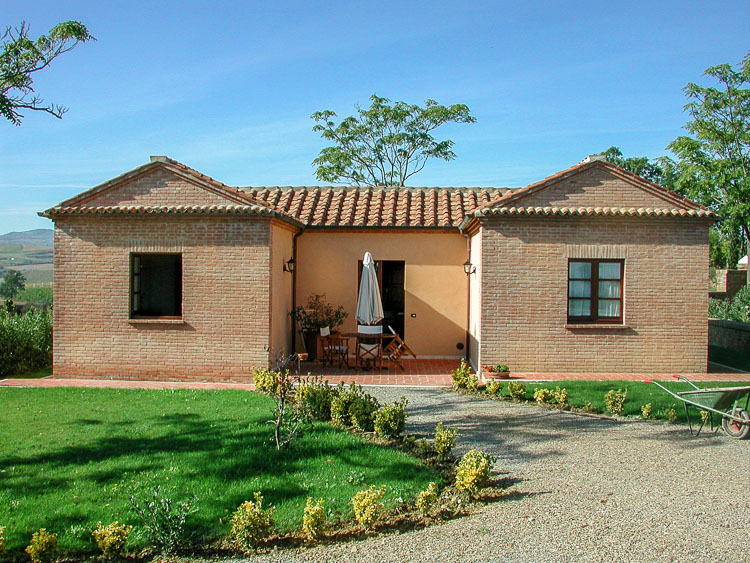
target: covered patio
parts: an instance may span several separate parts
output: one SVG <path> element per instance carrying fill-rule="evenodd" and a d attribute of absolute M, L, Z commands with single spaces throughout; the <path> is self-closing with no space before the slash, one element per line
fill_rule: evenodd
<path fill-rule="evenodd" d="M 325 366 L 317 362 L 300 362 L 300 375 L 307 375 L 319 376 L 333 385 L 343 382 L 347 384 L 354 382 L 363 385 L 435 386 L 443 387 L 452 386 L 451 371 L 458 367 L 460 360 L 452 359 L 407 359 L 401 358 L 404 368 L 403 372 L 399 367 L 386 362 L 386 369 L 357 370 L 355 366 L 349 367 Z"/>

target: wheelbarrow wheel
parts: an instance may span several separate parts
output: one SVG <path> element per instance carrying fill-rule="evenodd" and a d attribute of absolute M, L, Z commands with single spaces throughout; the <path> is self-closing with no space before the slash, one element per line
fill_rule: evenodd
<path fill-rule="evenodd" d="M 722 426 L 725 432 L 731 437 L 739 439 L 747 439 L 750 435 L 750 415 L 747 410 L 739 409 L 734 414 L 746 422 L 740 422 L 727 418 L 722 418 Z"/>

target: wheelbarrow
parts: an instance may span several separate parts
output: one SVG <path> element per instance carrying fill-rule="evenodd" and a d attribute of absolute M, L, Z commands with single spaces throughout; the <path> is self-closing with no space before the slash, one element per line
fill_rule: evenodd
<path fill-rule="evenodd" d="M 657 381 L 644 380 L 645 383 L 652 383 L 684 403 L 687 418 L 691 435 L 699 435 L 705 424 L 709 423 L 711 431 L 716 432 L 719 428 L 714 426 L 714 413 L 720 417 L 723 429 L 729 436 L 739 439 L 746 439 L 750 434 L 750 415 L 747 410 L 750 403 L 750 386 L 742 387 L 710 388 L 702 389 L 683 376 L 673 375 L 674 378 L 688 383 L 693 389 L 681 392 L 673 392 Z M 694 434 L 689 408 L 691 406 L 701 412 L 701 425 Z M 741 406 L 744 401 L 744 407 Z"/>

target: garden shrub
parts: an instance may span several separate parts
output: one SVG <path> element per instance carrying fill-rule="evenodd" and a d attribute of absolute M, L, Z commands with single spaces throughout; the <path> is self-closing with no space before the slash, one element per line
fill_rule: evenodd
<path fill-rule="evenodd" d="M 669 423 L 673 424 L 677 422 L 678 418 L 676 409 L 669 407 L 671 408 L 666 408 L 664 412 L 665 416 L 665 417 Z"/>
<path fill-rule="evenodd" d="M 609 412 L 614 415 L 618 415 L 622 413 L 627 395 L 627 388 L 624 392 L 620 389 L 612 389 L 605 394 L 605 403 Z"/>
<path fill-rule="evenodd" d="M 434 482 L 430 482 L 427 489 L 419 492 L 417 496 L 416 505 L 422 514 L 427 514 L 431 512 L 437 501 L 438 495 L 437 484 Z"/>
<path fill-rule="evenodd" d="M 129 535 L 132 530 L 132 526 L 121 524 L 115 521 L 104 527 L 101 522 L 97 522 L 97 528 L 91 533 L 98 547 L 102 552 L 103 556 L 108 559 L 121 554 Z"/>
<path fill-rule="evenodd" d="M 156 486 L 153 491 L 151 500 L 141 502 L 137 502 L 134 497 L 130 496 L 131 507 L 146 529 L 152 547 L 166 554 L 175 552 L 183 543 L 187 539 L 185 527 L 187 517 L 197 511 L 194 500 L 187 502 L 175 502 L 170 498 L 163 495 L 160 486 Z"/>
<path fill-rule="evenodd" d="M 478 386 L 478 378 L 472 371 L 470 366 L 462 359 L 458 368 L 454 369 L 452 372 L 453 387 L 457 389 L 463 389 L 476 390 Z"/>
<path fill-rule="evenodd" d="M 306 503 L 303 514 L 303 519 L 302 530 L 305 537 L 308 541 L 314 541 L 324 530 L 326 517 L 324 505 L 324 499 L 321 498 L 314 502 L 312 497 L 308 497 Z"/>
<path fill-rule="evenodd" d="M 0 527 L 0 554 L 1 554 L 5 553 L 6 549 L 6 542 L 4 533 L 5 531 L 5 527 L 1 526 Z"/>
<path fill-rule="evenodd" d="M 297 388 L 295 398 L 298 408 L 305 414 L 314 420 L 327 421 L 331 419 L 331 403 L 336 395 L 336 389 L 330 386 L 327 381 L 322 381 L 319 375 L 308 381 Z"/>
<path fill-rule="evenodd" d="M 552 390 L 544 388 L 537 388 L 534 392 L 534 400 L 539 404 L 548 404 L 552 402 L 554 396 L 554 392 Z"/>
<path fill-rule="evenodd" d="M 12 375 L 26 373 L 49 366 L 52 360 L 52 313 L 48 310 L 33 310 L 21 315 L 9 312 L 0 308 L 0 378 Z"/>
<path fill-rule="evenodd" d="M 526 388 L 525 384 L 516 381 L 512 381 L 508 383 L 508 392 L 510 397 L 515 400 L 524 400 L 526 397 Z"/>
<path fill-rule="evenodd" d="M 485 389 L 488 394 L 498 396 L 501 392 L 503 387 L 503 383 L 495 380 L 488 382 Z"/>
<path fill-rule="evenodd" d="M 735 296 L 731 299 L 722 300 L 716 299 L 709 299 L 709 317 L 714 318 L 732 321 L 750 323 L 750 286 L 745 286 L 739 290 Z"/>
<path fill-rule="evenodd" d="M 358 492 L 352 497 L 351 502 L 353 506 L 355 518 L 357 522 L 366 528 L 371 528 L 377 520 L 384 509 L 384 506 L 381 501 L 386 489 L 386 485 L 376 488 L 373 484 L 369 488 Z"/>
<path fill-rule="evenodd" d="M 644 420 L 649 419 L 652 411 L 652 403 L 647 403 L 649 404 L 642 405 L 641 409 L 642 417 Z"/>
<path fill-rule="evenodd" d="M 457 430 L 449 427 L 444 427 L 443 422 L 438 422 L 436 426 L 434 440 L 434 446 L 435 450 L 441 458 L 447 458 L 451 453 L 456 444 Z"/>
<path fill-rule="evenodd" d="M 435 450 L 432 444 L 430 444 L 426 438 L 422 438 L 417 442 L 417 446 L 423 456 L 428 456 L 432 454 Z M 440 422 L 439 425 L 443 425 Z"/>
<path fill-rule="evenodd" d="M 386 405 L 376 412 L 374 420 L 374 428 L 377 435 L 386 438 L 398 438 L 403 432 L 408 415 L 405 411 L 408 402 L 406 398 L 402 396 L 400 401 L 393 402 L 393 405 Z"/>
<path fill-rule="evenodd" d="M 554 399 L 557 404 L 564 406 L 568 403 L 568 393 L 566 388 L 561 388 L 557 386 L 554 393 Z"/>
<path fill-rule="evenodd" d="M 347 390 L 341 383 L 336 390 L 336 394 L 331 403 L 331 417 L 333 421 L 341 425 L 354 427 L 364 432 L 371 432 L 374 428 L 374 417 L 380 406 L 376 398 L 364 392 L 361 386 L 352 383 Z"/>
<path fill-rule="evenodd" d="M 231 520 L 230 534 L 234 543 L 241 549 L 254 548 L 261 542 L 269 537 L 274 522 L 272 517 L 275 507 L 263 509 L 263 498 L 260 492 L 254 492 L 254 501 L 246 501 L 240 505 L 232 515 Z"/>
<path fill-rule="evenodd" d="M 472 449 L 465 454 L 461 459 L 458 465 L 455 484 L 457 489 L 461 491 L 465 491 L 473 495 L 477 493 L 479 488 L 489 481 L 492 466 L 496 460 L 484 452 L 476 449 Z"/>
<path fill-rule="evenodd" d="M 278 374 L 270 369 L 266 368 L 257 368 L 253 370 L 253 381 L 255 386 L 255 390 L 269 396 L 274 396 L 278 390 Z"/>
<path fill-rule="evenodd" d="M 37 532 L 33 533 L 30 544 L 25 548 L 25 552 L 29 555 L 33 563 L 48 563 L 54 560 L 58 545 L 58 539 L 57 534 L 47 532 L 47 530 L 43 528 Z"/>

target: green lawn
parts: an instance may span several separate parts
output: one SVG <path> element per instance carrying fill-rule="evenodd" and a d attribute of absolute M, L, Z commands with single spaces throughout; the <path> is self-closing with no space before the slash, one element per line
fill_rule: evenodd
<path fill-rule="evenodd" d="M 641 406 L 652 403 L 652 411 L 651 418 L 666 420 L 665 409 L 674 407 L 680 422 L 687 423 L 685 416 L 684 404 L 653 384 L 630 381 L 568 381 L 547 382 L 543 384 L 526 384 L 526 399 L 533 401 L 534 390 L 539 387 L 554 389 L 558 386 L 566 388 L 569 394 L 569 404 L 576 407 L 584 407 L 587 401 L 591 404 L 592 412 L 607 413 L 604 396 L 611 389 L 627 389 L 627 396 L 624 406 L 623 416 L 641 416 Z M 700 387 L 719 387 L 750 386 L 750 381 L 723 382 L 695 382 Z M 677 392 L 691 389 L 688 384 L 674 380 L 662 382 L 669 389 Z M 505 381 L 501 394 L 507 396 L 509 387 Z M 691 409 L 691 417 L 698 414 Z"/>
<path fill-rule="evenodd" d="M 718 363 L 746 371 L 750 371 L 750 353 L 716 346 L 709 346 L 709 361 Z"/>
<path fill-rule="evenodd" d="M 0 388 L 0 513 L 0 526 L 5 526 L 8 549 L 18 553 L 28 542 L 33 531 L 43 527 L 60 535 L 60 547 L 69 552 L 94 551 L 90 534 L 96 523 L 117 520 L 136 526 L 127 545 L 130 551 L 147 545 L 143 533 L 129 507 L 129 494 L 144 501 L 157 484 L 176 501 L 197 497 L 199 512 L 189 518 L 190 527 L 203 544 L 224 535 L 228 529 L 227 518 L 241 502 L 252 498 L 253 491 L 261 491 L 267 502 L 277 506 L 275 517 L 279 531 L 299 529 L 306 496 L 323 497 L 331 519 L 351 517 L 350 497 L 371 484 L 387 484 L 387 504 L 393 505 L 398 497 L 409 500 L 438 475 L 418 460 L 400 452 L 375 445 L 351 433 L 321 423 L 281 454 L 269 443 L 271 399 L 246 391 L 170 391 L 61 388 L 55 389 Z"/>

